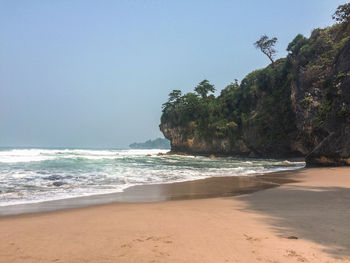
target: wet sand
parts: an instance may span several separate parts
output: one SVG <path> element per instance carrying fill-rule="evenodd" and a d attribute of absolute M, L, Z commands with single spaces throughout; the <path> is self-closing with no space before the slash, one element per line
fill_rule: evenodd
<path fill-rule="evenodd" d="M 253 192 L 236 196 L 230 196 L 243 192 L 231 191 L 238 187 L 229 187 L 234 182 L 226 178 L 220 183 L 215 178 L 199 183 L 152 186 L 147 190 L 138 188 L 130 189 L 140 198 L 156 192 L 152 198 L 162 196 L 169 201 L 126 203 L 113 203 L 89 207 L 0 217 L 0 262 L 234 262 L 350 262 L 350 167 L 341 168 L 319 168 L 305 169 L 288 173 L 268 175 L 263 179 L 257 178 L 258 183 L 235 181 L 244 188 L 243 193 Z M 277 187 L 270 188 L 283 182 L 287 183 Z M 177 200 L 188 198 L 201 198 L 189 200 Z M 202 194 L 209 189 L 207 196 Z M 266 190 L 251 192 L 262 188 Z"/>
<path fill-rule="evenodd" d="M 252 176 L 244 176 L 216 177 L 197 180 L 165 184 L 155 184 L 134 186 L 129 188 L 122 192 L 89 196 L 51 201 L 20 205 L 15 205 L 0 207 L 0 216 L 15 215 L 27 213 L 33 213 L 53 211 L 91 206 L 119 202 L 127 203 L 144 202 L 154 202 L 176 200 L 185 200 L 203 198 L 221 197 L 238 195 L 278 186 L 281 184 L 293 181 L 289 176 L 289 171 Z M 293 173 L 300 171 L 296 169 Z"/>

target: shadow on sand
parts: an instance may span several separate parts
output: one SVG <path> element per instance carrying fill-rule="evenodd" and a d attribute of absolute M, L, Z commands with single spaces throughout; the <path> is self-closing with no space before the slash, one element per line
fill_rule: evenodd
<path fill-rule="evenodd" d="M 289 185 L 280 188 L 276 188 L 264 191 L 257 192 L 252 195 L 246 195 L 235 198 L 246 203 L 247 207 L 243 211 L 254 211 L 267 216 L 265 220 L 277 233 L 281 237 L 295 236 L 301 239 L 306 239 L 320 244 L 326 248 L 323 251 L 328 253 L 337 258 L 346 256 L 350 256 L 350 189 L 339 187 L 313 187 Z"/>

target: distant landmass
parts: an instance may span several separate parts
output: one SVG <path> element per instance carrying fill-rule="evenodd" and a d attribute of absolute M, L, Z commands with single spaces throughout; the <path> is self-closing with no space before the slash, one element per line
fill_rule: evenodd
<path fill-rule="evenodd" d="M 151 140 L 141 143 L 133 143 L 129 145 L 130 148 L 135 149 L 170 149 L 170 142 L 168 139 L 162 138 L 156 138 L 158 139 Z"/>

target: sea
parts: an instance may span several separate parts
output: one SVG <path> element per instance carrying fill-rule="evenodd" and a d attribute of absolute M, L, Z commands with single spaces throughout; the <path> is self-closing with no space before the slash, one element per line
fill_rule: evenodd
<path fill-rule="evenodd" d="M 285 160 L 220 157 L 213 159 L 200 156 L 162 155 L 168 151 L 157 149 L 143 150 L 125 149 L 121 150 L 111 149 L 96 150 L 92 149 L 71 149 L 1 148 L 0 153 L 0 206 L 35 203 L 39 202 L 77 197 L 90 196 L 110 193 L 121 192 L 132 186 L 138 185 L 171 183 L 223 176 L 249 176 L 271 172 L 298 169 L 305 166 L 305 162 L 294 162 Z"/>

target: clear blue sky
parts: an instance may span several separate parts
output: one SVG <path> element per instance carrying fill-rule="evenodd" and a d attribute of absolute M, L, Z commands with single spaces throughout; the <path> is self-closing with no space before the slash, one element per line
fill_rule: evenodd
<path fill-rule="evenodd" d="M 255 0 L 236 1 L 220 0 L 177 1 L 153 0 L 117 0 L 113 1 L 63 0 L 38 1 L 34 0 L 0 0 L 0 146 L 77 147 L 123 147 L 134 141 L 140 141 L 161 136 L 158 128 L 162 104 L 171 90 L 178 89 L 188 92 L 201 80 L 208 79 L 220 90 L 236 78 L 240 80 L 252 70 L 266 66 L 269 60 L 251 45 L 263 34 L 278 37 L 278 56 L 285 56 L 286 45 L 299 33 L 309 36 L 312 29 L 332 24 L 331 16 L 338 5 L 349 1 L 331 0 L 271 0 L 267 1 Z"/>

